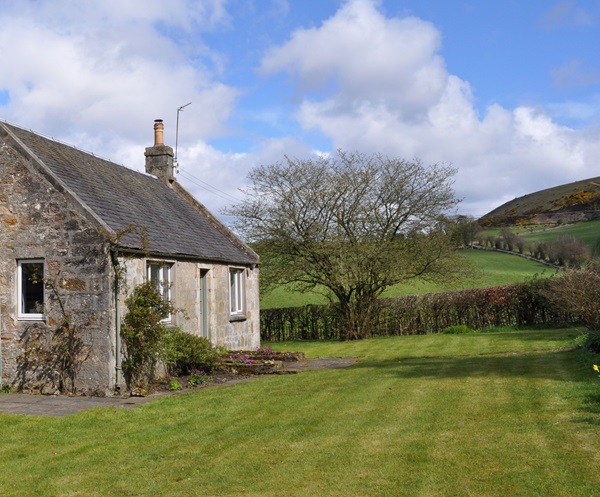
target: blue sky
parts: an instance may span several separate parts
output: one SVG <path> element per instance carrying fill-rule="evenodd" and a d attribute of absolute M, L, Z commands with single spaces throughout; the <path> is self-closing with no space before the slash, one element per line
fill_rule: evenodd
<path fill-rule="evenodd" d="M 180 181 L 214 212 L 240 198 L 247 172 L 255 165 L 281 161 L 284 156 L 305 157 L 342 148 L 411 159 L 417 157 L 427 163 L 448 162 L 458 169 L 454 190 L 463 200 L 459 212 L 479 216 L 510 199 L 544 188 L 600 175 L 600 0 L 505 0 L 501 2 L 446 0 L 145 0 L 86 2 L 74 0 L 0 0 L 0 118 L 77 146 L 137 170 L 143 170 L 143 149 L 151 144 L 153 119 L 164 118 L 166 140 L 174 146 L 177 108 L 191 102 L 180 114 L 179 151 Z"/>

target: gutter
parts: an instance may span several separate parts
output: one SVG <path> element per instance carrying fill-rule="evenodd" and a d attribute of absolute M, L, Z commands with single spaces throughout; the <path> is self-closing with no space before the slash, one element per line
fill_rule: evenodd
<path fill-rule="evenodd" d="M 247 259 L 243 261 L 223 258 L 212 258 L 186 254 L 165 252 L 160 252 L 134 248 L 131 248 L 120 246 L 121 254 L 136 255 L 141 255 L 147 258 L 151 258 L 153 257 L 181 261 L 190 261 L 210 264 L 214 263 L 218 264 L 233 265 L 237 265 L 247 267 L 257 267 L 259 264 L 259 259 L 253 260 Z"/>

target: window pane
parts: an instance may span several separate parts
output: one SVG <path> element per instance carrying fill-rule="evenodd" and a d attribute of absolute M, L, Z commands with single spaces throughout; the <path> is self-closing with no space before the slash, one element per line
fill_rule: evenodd
<path fill-rule="evenodd" d="M 34 262 L 30 263 L 21 263 L 21 312 L 24 314 L 41 314 L 43 311 L 44 293 L 43 274 L 43 263 L 39 262 Z"/>
<path fill-rule="evenodd" d="M 150 281 L 154 283 L 156 289 L 160 291 L 160 266 L 159 266 L 155 264 L 149 264 L 148 267 L 148 274 Z"/>
<path fill-rule="evenodd" d="M 230 311 L 231 313 L 235 313 L 236 306 L 235 299 L 235 273 L 234 271 L 230 271 Z"/>
<path fill-rule="evenodd" d="M 148 279 L 153 283 L 156 290 L 163 298 L 165 303 L 171 301 L 170 280 L 170 274 L 171 266 L 170 264 L 152 263 L 147 263 L 147 269 Z M 162 321 L 171 321 L 171 316 L 169 316 Z"/>
<path fill-rule="evenodd" d="M 243 270 L 230 270 L 230 309 L 231 313 L 236 313 L 238 314 L 243 312 Z"/>
<path fill-rule="evenodd" d="M 237 284 L 237 297 L 236 301 L 237 305 L 237 311 L 240 312 L 242 311 L 242 275 L 241 271 L 236 274 Z"/>
<path fill-rule="evenodd" d="M 166 265 L 165 264 L 162 268 L 161 274 L 162 272 L 160 284 L 161 286 L 160 290 L 163 296 L 163 300 L 167 303 L 170 299 L 170 266 Z"/>

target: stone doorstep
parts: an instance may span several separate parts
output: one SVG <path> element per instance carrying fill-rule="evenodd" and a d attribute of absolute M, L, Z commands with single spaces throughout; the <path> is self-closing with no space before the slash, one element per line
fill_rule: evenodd
<path fill-rule="evenodd" d="M 224 366 L 230 370 L 234 370 L 242 374 L 254 374 L 258 375 L 263 374 L 273 374 L 284 369 L 284 365 L 283 361 L 267 360 L 266 361 L 262 360 L 252 359 L 252 363 L 237 362 L 234 360 L 228 360 L 224 362 Z"/>

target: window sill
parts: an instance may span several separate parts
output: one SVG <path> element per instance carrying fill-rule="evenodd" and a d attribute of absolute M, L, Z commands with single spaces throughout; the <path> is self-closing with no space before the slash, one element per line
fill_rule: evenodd
<path fill-rule="evenodd" d="M 229 321 L 232 322 L 238 322 L 247 320 L 247 318 L 246 314 L 232 314 L 231 316 L 230 314 Z"/>
<path fill-rule="evenodd" d="M 42 315 L 20 315 L 16 317 L 18 321 L 38 321 L 45 322 L 46 320 L 46 316 Z"/>

